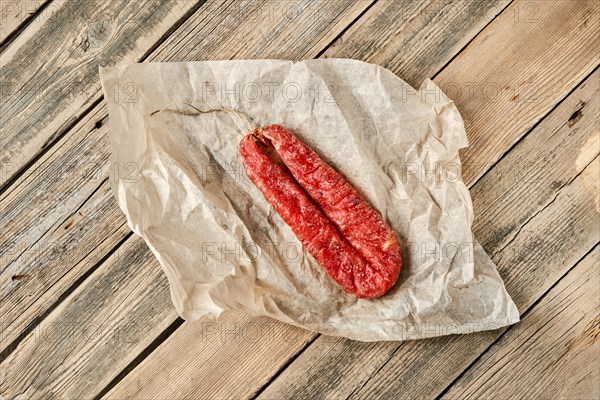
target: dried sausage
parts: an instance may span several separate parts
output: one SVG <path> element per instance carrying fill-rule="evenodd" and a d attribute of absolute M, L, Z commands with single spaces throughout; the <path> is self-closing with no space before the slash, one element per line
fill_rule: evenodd
<path fill-rule="evenodd" d="M 292 229 L 305 248 L 345 291 L 360 298 L 378 298 L 391 288 L 397 280 L 401 266 L 401 252 L 393 231 L 344 178 L 326 163 L 308 146 L 296 138 L 291 132 L 279 125 L 270 125 L 256 130 L 242 139 L 240 146 L 240 154 L 248 175 L 267 200 Z"/>
<path fill-rule="evenodd" d="M 391 288 L 397 280 L 402 263 L 400 247 L 392 230 L 347 181 L 316 154 L 311 148 L 282 126 L 271 125 L 254 130 L 243 138 L 240 144 L 240 154 L 248 176 L 296 235 L 306 249 L 335 281 L 347 292 L 359 298 L 378 298 Z"/>

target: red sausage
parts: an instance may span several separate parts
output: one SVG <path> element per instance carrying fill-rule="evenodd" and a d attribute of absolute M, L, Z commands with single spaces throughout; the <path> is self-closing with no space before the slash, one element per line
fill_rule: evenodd
<path fill-rule="evenodd" d="M 387 292 L 397 280 L 402 263 L 400 247 L 392 230 L 343 177 L 327 164 L 309 147 L 298 139 L 288 130 L 278 125 L 272 125 L 258 129 L 243 138 L 240 144 L 240 154 L 248 176 L 283 219 L 292 229 L 305 248 L 345 291 L 359 298 L 377 298 Z"/>

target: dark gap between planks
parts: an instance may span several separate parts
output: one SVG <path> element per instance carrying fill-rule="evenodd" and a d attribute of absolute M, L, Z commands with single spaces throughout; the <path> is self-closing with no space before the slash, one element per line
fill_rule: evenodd
<path fill-rule="evenodd" d="M 95 396 L 94 395 L 93 400 L 99 400 L 104 396 L 126 376 L 132 371 L 146 358 L 153 352 L 185 322 L 182 318 L 178 317 L 164 330 L 145 348 L 116 376 Z"/>
<path fill-rule="evenodd" d="M 133 234 L 133 232 L 129 232 L 126 236 L 119 241 L 113 249 L 101 257 L 99 261 L 95 263 L 92 267 L 75 280 L 57 299 L 51 306 L 31 321 L 27 326 L 0 354 L 0 360 L 5 360 L 17 349 L 19 345 L 30 333 L 34 331 L 39 324 L 43 322 L 45 318 L 49 315 L 64 301 L 85 281 L 106 261 L 113 255 L 114 251 L 129 239 Z"/>
<path fill-rule="evenodd" d="M 322 334 L 316 333 L 315 337 L 310 340 L 303 346 L 301 350 L 294 354 L 284 363 L 280 369 L 276 371 L 274 375 L 270 378 L 268 383 L 260 387 L 250 399 L 253 400 L 257 398 L 261 395 L 264 390 L 268 387 L 269 383 L 273 381 L 287 369 L 298 357 L 318 339 Z"/>
<path fill-rule="evenodd" d="M 521 320 L 524 320 L 537 306 L 546 296 L 554 288 L 564 279 L 590 254 L 597 248 L 600 242 L 597 242 L 570 267 L 565 273 L 550 286 L 546 292 L 545 292 L 528 307 L 521 315 Z M 503 338 L 506 334 L 516 327 L 516 325 L 512 325 L 505 328 L 505 330 L 458 375 L 445 389 L 436 396 L 436 400 L 440 400 L 475 364 Z"/>
<path fill-rule="evenodd" d="M 489 168 L 472 184 L 468 186 L 469 189 L 474 186 L 477 182 L 485 176 L 492 170 L 494 165 L 504 159 L 519 143 L 523 141 L 525 137 L 529 135 L 529 133 L 535 129 L 550 115 L 570 96 L 578 89 L 580 88 L 581 84 L 593 75 L 599 68 L 600 64 L 599 64 L 587 75 L 579 82 L 561 99 L 539 120 L 528 130 L 526 134 L 521 137 L 503 153 L 497 161 Z M 583 108 L 582 104 L 579 109 L 574 114 L 581 113 L 581 108 Z M 573 114 L 569 120 L 570 124 Z"/>
<path fill-rule="evenodd" d="M 374 4 L 378 2 L 378 0 L 374 0 L 371 4 L 366 7 L 357 17 L 353 20 L 331 41 L 320 51 L 317 54 L 314 58 L 317 59 L 321 57 L 326 51 L 329 48 L 340 38 L 346 33 L 351 26 L 352 26 L 359 20 L 372 8 Z"/>
<path fill-rule="evenodd" d="M 2 54 L 5 50 L 35 19 L 39 17 L 41 13 L 45 11 L 47 7 L 53 0 L 46 0 L 33 14 L 29 14 L 29 16 L 25 19 L 11 32 L 7 35 L 5 39 L 0 42 L 0 54 Z M 13 4 L 22 5 L 16 2 Z"/>
<path fill-rule="evenodd" d="M 0 196 L 3 196 L 8 189 L 20 178 L 23 173 L 29 169 L 63 138 L 70 130 L 80 122 L 97 106 L 105 99 L 102 93 L 99 98 L 93 102 L 78 115 L 74 116 L 70 122 L 63 128 L 58 128 L 57 132 L 49 138 L 47 142 L 43 144 L 39 152 L 29 160 L 21 166 L 15 175 L 0 185 Z M 197 4 L 185 14 L 174 24 L 166 32 L 157 42 L 151 46 L 137 62 L 143 62 L 176 30 L 205 4 L 207 0 L 198 0 Z M 100 127 L 96 123 L 96 128 Z M 41 7 L 38 11 L 42 11 Z M 26 28 L 24 25 L 23 30 Z"/>

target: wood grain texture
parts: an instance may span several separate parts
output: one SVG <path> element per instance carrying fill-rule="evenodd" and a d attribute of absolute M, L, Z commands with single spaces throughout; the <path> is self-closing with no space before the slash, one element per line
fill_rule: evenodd
<path fill-rule="evenodd" d="M 106 371 L 121 371 L 131 360 L 121 357 L 122 351 L 134 354 L 141 352 L 148 344 L 143 338 L 158 336 L 176 317 L 174 309 L 170 307 L 156 308 L 157 297 L 162 299 L 161 303 L 168 304 L 170 300 L 168 286 L 161 270 L 142 239 L 138 237 L 133 237 L 124 244 L 130 251 L 116 254 L 105 262 L 79 287 L 48 315 L 0 365 L 1 372 L 0 393 L 6 399 L 22 398 L 33 399 L 59 398 L 64 399 L 90 398 L 104 388 L 114 376 Z"/>
<path fill-rule="evenodd" d="M 186 323 L 171 336 L 154 352 L 150 355 L 141 370 L 133 370 L 137 379 L 132 380 L 126 377 L 128 384 L 122 384 L 104 396 L 104 399 L 146 398 L 159 399 L 181 398 L 200 399 L 207 397 L 218 399 L 234 399 L 249 398 L 266 383 L 272 374 L 280 368 L 302 347 L 314 337 L 314 333 L 265 317 L 254 318 L 239 312 L 228 312 L 221 315 L 216 322 L 207 317 L 192 323 Z"/>
<path fill-rule="evenodd" d="M 171 35 L 164 44 L 171 50 L 160 54 L 160 61 L 199 61 L 210 59 L 278 59 L 299 60 L 314 57 L 321 52 L 366 9 L 376 0 L 327 0 L 319 1 L 309 0 L 291 1 L 285 0 L 263 1 L 228 1 L 216 0 L 208 2 L 201 10 L 206 22 L 200 25 L 185 24 L 178 31 L 178 35 Z M 168 44 L 172 41 L 179 42 L 177 47 Z M 151 55 L 147 61 L 159 61 Z"/>
<path fill-rule="evenodd" d="M 517 326 L 505 335 L 486 352 L 445 395 L 444 399 L 514 398 L 521 397 L 524 393 L 533 398 L 591 399 L 600 397 L 600 268 L 600 248 L 597 246 L 535 306 Z"/>
<path fill-rule="evenodd" d="M 115 168 L 109 164 L 108 117 L 105 106 L 101 103 L 91 110 L 32 166 L 7 188 L 0 199 L 0 219 L 7 239 L 0 242 L 0 280 L 1 284 L 0 299 L 2 306 L 0 352 L 13 341 L 43 312 L 98 261 L 104 252 L 108 252 L 129 233 L 124 217 L 111 197 L 108 179 L 115 179 Z M 275 58 L 281 48 L 264 47 L 264 37 L 258 34 L 250 35 L 258 16 L 269 16 L 272 30 L 265 31 L 266 36 L 274 40 L 280 35 L 289 35 L 290 28 L 305 33 L 304 57 L 309 58 L 320 52 L 319 45 L 325 46 L 370 3 L 358 1 L 349 7 L 347 2 L 335 1 L 319 9 L 308 8 L 291 23 L 283 8 L 278 14 L 258 3 L 243 12 L 248 19 L 246 23 L 223 23 L 230 18 L 239 19 L 237 12 L 230 15 L 219 13 L 220 1 L 207 3 L 188 20 L 147 58 L 156 61 L 171 61 L 222 56 L 227 45 L 223 40 L 238 40 L 237 48 L 228 47 L 228 51 L 241 51 L 244 42 L 247 53 L 239 53 L 243 58 L 260 47 L 264 58 Z M 214 52 L 198 52 L 204 42 L 215 46 Z M 12 279 L 21 274 L 27 279 Z M 298 44 L 293 51 L 300 51 Z"/>
<path fill-rule="evenodd" d="M 376 4 L 352 27 L 345 32 L 324 55 L 328 57 L 348 57 L 379 64 L 389 69 L 414 86 L 419 86 L 424 79 L 436 75 L 434 80 L 456 103 L 465 122 L 470 146 L 461 151 L 463 180 L 470 186 L 492 166 L 509 149 L 599 64 L 597 49 L 600 45 L 600 4 L 594 0 L 578 2 L 569 0 L 545 1 L 515 1 L 505 8 L 508 2 L 482 2 L 477 0 L 460 2 L 393 2 L 383 1 Z M 468 43 L 467 47 L 438 74 L 453 54 Z M 484 27 L 483 31 L 469 44 L 470 38 Z"/>
<path fill-rule="evenodd" d="M 510 293 L 521 311 L 529 307 L 584 254 L 600 240 L 597 224 L 593 221 L 598 215 L 594 207 L 593 187 L 586 186 L 587 177 L 593 175 L 593 168 L 583 175 L 581 170 L 597 156 L 599 148 L 591 142 L 597 137 L 599 74 L 597 70 L 549 116 L 471 189 L 476 216 L 474 230 L 476 237 L 482 237 L 481 245 L 495 252 L 494 259 Z M 310 395 L 316 398 L 329 398 L 332 392 L 338 397 L 369 398 L 428 398 L 437 396 L 483 351 L 501 334 L 502 330 L 459 336 L 451 336 L 392 345 L 382 343 L 372 348 L 369 355 L 374 365 L 363 363 L 361 367 L 378 370 L 369 380 L 355 379 L 349 371 L 352 360 L 351 351 L 344 347 L 335 353 L 332 345 L 321 343 L 321 337 L 311 346 L 263 392 L 261 398 L 303 398 Z M 568 143 L 557 148 L 551 158 L 562 168 L 539 168 L 544 156 L 552 143 Z M 570 125 L 569 119 L 579 107 L 581 100 L 591 106 L 575 124 Z M 495 224 L 512 226 L 501 235 L 482 235 L 486 231 L 495 228 Z M 517 199 L 524 196 L 529 201 L 539 195 L 540 208 L 525 206 Z M 520 165 L 521 179 L 506 170 Z M 498 206 L 503 206 L 502 217 L 489 219 L 488 215 L 497 215 Z M 332 365 L 332 359 L 337 366 L 334 372 L 320 366 Z M 332 382 L 326 377 L 329 372 L 341 378 Z M 562 179 L 561 185 L 554 184 L 555 179 Z M 548 142 L 551 132 L 553 139 Z"/>
<path fill-rule="evenodd" d="M 464 120 L 469 142 L 469 148 L 461 150 L 463 180 L 471 184 L 486 171 L 515 143 L 555 106 L 557 99 L 561 99 L 577 86 L 599 64 L 600 32 L 600 3 L 594 0 L 576 1 L 566 0 L 515 1 L 462 52 L 434 80 L 456 104 Z"/>
<path fill-rule="evenodd" d="M 115 179 L 114 172 L 109 178 L 108 139 L 97 126 L 105 115 L 92 112 L 86 116 L 76 128 L 75 132 L 46 154 L 27 175 L 22 176 L 18 186 L 1 198 L 0 221 L 5 239 L 0 244 L 0 295 L 1 307 L 0 324 L 2 335 L 0 342 L 0 352 L 4 350 L 61 296 L 129 233 L 125 217 L 117 206 L 108 179 Z"/>
<path fill-rule="evenodd" d="M 161 37 L 168 33 L 174 24 L 204 1 L 197 0 L 115 2 L 97 0 L 84 2 L 72 1 L 60 2 L 50 17 L 38 24 L 32 24 L 2 53 L 1 66 L 3 91 L 9 95 L 0 99 L 3 149 L 0 160 L 3 166 L 0 187 L 14 178 L 23 167 L 60 136 L 82 115 L 102 98 L 97 67 L 137 61 L 143 58 L 147 61 L 168 61 L 243 58 L 281 58 L 296 59 L 319 52 L 330 42 L 365 8 L 371 4 L 371 0 L 360 0 L 353 2 L 334 0 L 317 3 L 307 0 L 291 3 L 286 1 L 254 2 L 217 0 L 209 2 L 199 9 L 196 19 L 201 25 L 187 25 L 179 29 L 179 35 L 170 35 L 163 50 L 145 57 Z M 55 51 L 57 42 L 63 44 L 59 51 Z"/>
<path fill-rule="evenodd" d="M 596 156 L 600 146 L 598 134 L 598 122 L 600 118 L 600 73 L 598 69 L 551 113 L 535 130 L 544 132 L 544 137 L 533 144 L 530 139 L 525 139 L 530 157 L 522 158 L 519 153 L 508 153 L 504 161 L 496 167 L 496 176 L 506 176 L 505 184 L 499 185 L 497 181 L 484 177 L 471 190 L 475 210 L 484 209 L 489 211 L 484 214 L 476 214 L 476 233 L 479 240 L 484 243 L 493 243 L 493 246 L 487 246 L 486 250 L 491 254 L 495 254 L 512 240 L 529 217 L 545 207 L 556 198 L 556 189 L 564 186 Z M 521 186 L 521 190 L 511 190 L 513 185 L 535 184 L 536 190 L 530 190 L 525 186 Z M 511 213 L 511 221 L 504 218 L 507 212 Z M 520 207 L 515 209 L 514 205 L 519 203 Z"/>
<path fill-rule="evenodd" d="M 254 51 L 258 54 L 263 54 L 267 55 L 271 52 L 273 54 L 282 54 L 285 58 L 285 51 L 296 54 L 301 54 L 293 52 L 297 51 L 297 44 L 292 48 L 282 50 L 281 48 L 271 48 L 269 44 L 271 32 L 259 31 L 258 34 L 266 34 L 266 36 L 261 35 L 259 39 L 253 31 L 256 29 L 256 23 L 253 24 L 254 28 L 249 25 L 246 25 L 238 31 L 240 35 L 249 35 L 249 37 L 238 36 L 245 40 L 230 40 L 229 36 L 234 28 L 230 25 L 235 25 L 225 19 L 218 20 L 218 13 L 206 13 L 208 17 L 214 24 L 206 28 L 200 24 L 196 26 L 186 24 L 180 32 L 186 32 L 184 36 L 178 38 L 175 34 L 173 39 L 169 38 L 165 43 L 165 46 L 170 49 L 170 54 L 172 54 L 173 60 L 186 58 L 185 51 L 181 50 L 184 44 L 180 44 L 177 40 L 182 40 L 186 41 L 192 39 L 199 38 L 197 42 L 191 44 L 185 43 L 185 47 L 192 51 L 195 57 L 201 57 L 206 56 L 203 52 L 205 48 L 211 48 L 226 54 L 233 54 L 233 56 L 243 58 L 244 55 Z M 100 374 L 104 373 L 107 376 L 114 376 L 115 371 L 116 371 L 124 365 L 123 362 L 118 363 L 114 368 L 106 365 L 107 361 L 101 357 L 107 357 L 108 352 L 100 353 L 99 358 L 88 359 L 80 363 L 76 363 L 76 359 L 67 358 L 64 367 L 56 367 L 63 370 L 57 372 L 55 376 L 61 376 L 67 368 L 73 375 L 72 379 L 77 379 L 82 376 L 80 370 L 87 368 L 88 362 L 90 363 L 94 362 L 100 365 L 98 373 Z M 129 360 L 134 356 L 131 355 L 139 354 L 139 348 L 141 348 L 157 335 L 157 331 L 152 331 L 146 336 L 134 338 L 139 341 L 139 347 L 133 348 L 120 348 L 118 345 L 116 346 L 112 343 L 103 342 L 97 345 L 104 350 L 108 347 L 113 346 L 114 353 L 110 356 L 122 362 L 122 359 Z M 378 361 L 374 365 L 366 365 L 365 367 L 367 371 L 374 371 L 382 365 L 387 365 L 385 362 L 388 357 L 384 354 L 383 359 L 379 353 L 372 353 L 370 348 L 366 347 L 359 347 L 352 349 L 351 345 L 347 344 L 350 349 L 349 354 L 353 354 L 366 362 L 368 360 L 372 357 Z M 169 301 L 165 299 L 164 295 L 166 288 L 149 295 L 155 302 L 150 306 L 157 313 L 163 317 L 168 321 L 173 318 L 172 314 L 162 314 L 163 312 L 170 311 L 171 307 Z M 282 349 L 278 349 L 276 350 L 268 350 L 274 352 L 277 354 L 283 354 L 283 359 L 277 358 L 277 361 L 272 363 L 272 365 L 266 365 L 264 370 L 260 368 L 256 371 L 253 371 L 256 375 L 247 376 L 246 379 L 266 379 L 278 369 L 282 364 L 283 360 L 287 359 L 291 353 L 284 353 Z M 32 352 L 26 353 L 31 350 L 31 340 L 28 336 L 19 350 L 20 351 L 25 351 L 25 354 L 33 354 Z M 199 382 L 200 386 L 190 386 L 186 389 L 191 392 L 195 390 L 200 390 L 205 385 L 211 386 L 211 381 L 207 382 Z M 41 364 L 32 365 L 25 363 L 23 358 L 18 358 L 16 362 L 19 365 L 26 366 L 28 365 L 32 368 L 41 368 Z M 217 356 L 223 352 L 227 354 L 227 348 L 222 348 L 219 350 L 215 350 L 205 349 L 209 353 Z M 124 309 L 122 314 L 117 314 L 115 315 L 122 319 L 119 321 L 125 321 L 131 317 Z M 283 23 L 275 29 L 290 35 L 290 30 L 286 31 L 287 26 Z M 324 41 L 331 40 L 331 37 L 327 34 L 323 34 L 320 37 L 317 33 L 318 40 Z M 238 377 L 232 381 L 234 386 L 237 383 L 242 385 L 248 383 L 238 379 L 242 379 L 242 377 Z M 263 357 L 262 353 L 254 353 L 253 358 L 252 358 L 256 364 L 260 358 Z M 334 32 L 340 32 L 344 24 L 338 24 L 331 30 Z M 228 381 L 220 377 L 219 383 L 223 385 L 232 385 L 231 381 Z M 279 46 L 287 44 L 283 37 L 279 40 L 274 42 Z M 153 263 L 152 267 L 148 266 L 140 269 L 139 273 L 146 273 L 147 268 L 157 268 Z M 336 372 L 329 370 L 325 371 L 321 370 L 321 374 L 327 372 L 331 378 Z M 362 375 L 358 378 L 363 382 L 368 382 L 368 376 Z M 199 371 L 188 371 L 188 380 Z M 61 355 L 69 352 L 64 347 L 59 352 Z M 307 31 L 304 35 L 308 34 L 313 31 L 304 25 L 302 25 Z M 344 390 L 336 391 L 337 389 L 333 389 L 332 393 L 341 394 Z M 64 215 L 68 215 L 74 210 L 70 209 L 65 211 Z M 148 381 L 155 379 L 155 375 L 150 374 Z M 85 280 L 84 285 L 89 286 L 91 280 Z M 397 354 L 393 352 L 389 352 L 389 357 L 393 357 Z M 437 350 L 442 355 L 444 355 L 443 351 L 438 346 Z M 75 342 L 72 346 L 79 346 L 81 343 Z M 345 376 L 341 375 L 339 379 L 343 382 Z M 441 368 L 443 372 L 444 367 L 448 368 L 448 365 L 442 365 Z M 42 389 L 42 394 L 48 388 L 47 386 Z M 97 388 L 89 389 L 92 394 Z M 42 350 L 39 354 L 45 354 L 46 350 Z M 261 383 L 257 383 L 252 387 L 255 388 Z M 341 363 L 345 359 L 341 357 L 339 359 Z M 74 389 L 69 389 L 70 393 L 74 393 Z M 175 347 L 176 349 L 176 345 L 170 345 L 171 349 Z M 331 351 L 333 357 L 336 353 L 335 351 Z M 82 132 L 78 130 L 69 131 L 72 132 Z M 136 378 L 144 378 L 137 374 Z M 113 321 L 111 316 L 111 323 L 119 323 Z M 103 377 L 103 382 L 109 381 Z M 489 342 L 481 341 L 484 345 Z M 242 393 L 249 393 L 249 391 L 242 391 Z M 259 45 L 253 48 L 257 42 Z M 57 222 L 58 226 L 63 222 Z M 57 318 L 53 312 L 53 318 Z M 150 371 L 153 369 L 150 368 L 145 371 Z M 217 379 L 217 377 L 213 375 L 213 379 Z M 334 362 L 328 365 L 333 366 Z M 171 43 L 172 39 L 176 43 Z M 414 377 L 418 381 L 419 377 Z M 261 14 L 258 11 L 256 15 Z M 157 60 L 161 58 L 158 55 Z M 139 329 L 145 329 L 145 326 Z M 247 344 L 249 348 L 253 347 Z M 18 350 L 15 354 L 15 356 L 18 354 Z M 201 392 L 192 392 L 196 394 Z M 152 59 L 153 55 L 148 58 Z M 69 362 L 74 363 L 76 364 L 69 364 Z M 315 50 L 319 49 L 315 46 Z M 136 381 L 128 381 L 131 382 L 138 382 Z M 164 306 L 167 308 L 160 308 Z M 202 32 L 203 36 L 199 33 Z M 230 358 L 229 362 L 232 362 Z M 155 369 L 157 372 L 159 369 Z M 185 379 L 183 376 L 181 379 Z M 311 46 L 310 42 L 308 45 Z M 382 49 L 383 51 L 387 49 Z"/>
<path fill-rule="evenodd" d="M 0 116 L 2 151 L 0 161 L 3 167 L 0 185 L 4 185 L 56 137 L 60 135 L 90 107 L 100 99 L 101 93 L 98 76 L 98 66 L 137 61 L 181 18 L 198 4 L 194 1 L 180 0 L 164 2 L 154 0 L 125 2 L 95 0 L 91 1 L 57 1 L 50 14 L 28 27 L 2 52 L 0 66 L 3 94 L 0 100 L 2 112 Z"/>
<path fill-rule="evenodd" d="M 44 4 L 48 2 L 47 0 L 22 0 L 20 1 L 5 1 L 0 4 L 0 19 L 1 23 L 0 28 L 0 43 L 4 42 L 6 38 L 15 33 L 26 23 L 39 23 L 39 21 L 47 17 L 50 14 L 46 12 L 34 16 Z"/>
<path fill-rule="evenodd" d="M 379 1 L 339 38 L 333 44 L 322 56 L 330 58 L 353 58 L 383 66 L 389 69 L 414 87 L 418 87 L 424 79 L 433 77 L 465 46 L 511 2 L 511 0 L 499 0 L 491 1 L 469 0 L 446 2 L 435 0 L 418 1 L 410 0 Z"/>

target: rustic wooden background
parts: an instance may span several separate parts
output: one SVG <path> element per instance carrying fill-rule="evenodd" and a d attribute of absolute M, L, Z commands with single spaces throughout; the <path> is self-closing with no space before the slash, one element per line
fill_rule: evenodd
<path fill-rule="evenodd" d="M 2 399 L 106 399 L 387 398 L 600 398 L 600 259 L 599 58 L 600 2 L 592 0 L 470 0 L 448 1 L 335 0 L 205 1 L 26 0 L 1 2 L 0 301 L 0 395 Z M 269 319 L 228 312 L 218 323 L 181 321 L 171 305 L 167 281 L 144 242 L 132 234 L 111 193 L 107 113 L 99 85 L 98 66 L 135 62 L 262 58 L 306 59 L 318 57 L 349 57 L 383 65 L 414 86 L 429 77 L 455 99 L 464 119 L 471 146 L 462 152 L 463 178 L 471 191 L 476 218 L 473 232 L 496 263 L 523 321 L 511 327 L 474 334 L 407 342 L 362 343 L 310 333 Z"/>

